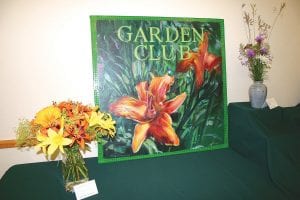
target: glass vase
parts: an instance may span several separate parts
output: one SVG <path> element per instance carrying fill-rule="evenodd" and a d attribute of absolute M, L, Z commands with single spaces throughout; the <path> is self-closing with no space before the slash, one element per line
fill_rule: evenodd
<path fill-rule="evenodd" d="M 89 180 L 88 174 L 88 170 L 85 164 L 85 162 L 81 153 L 78 147 L 78 146 L 75 145 L 71 147 L 64 148 L 65 154 L 63 155 L 62 164 L 62 173 L 65 185 L 66 191 L 73 191 L 73 186 L 87 181 Z"/>

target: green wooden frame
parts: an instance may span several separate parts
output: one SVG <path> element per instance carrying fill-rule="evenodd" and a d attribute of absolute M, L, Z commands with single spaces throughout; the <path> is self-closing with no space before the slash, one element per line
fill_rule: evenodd
<path fill-rule="evenodd" d="M 186 97 L 180 107 L 173 113 L 168 113 L 172 120 L 172 127 L 181 142 L 178 146 L 166 145 L 167 138 L 159 135 L 154 126 L 154 134 L 148 130 L 146 138 L 137 152 L 133 153 L 132 143 L 135 127 L 146 122 L 134 121 L 130 116 L 126 118 L 115 113 L 111 113 L 117 124 L 117 131 L 116 138 L 102 141 L 98 146 L 99 162 L 110 162 L 146 158 L 219 149 L 228 147 L 228 124 L 226 82 L 226 69 L 224 27 L 224 19 L 192 18 L 155 17 L 129 16 L 90 16 L 92 43 L 94 92 L 95 104 L 99 106 L 102 111 L 110 112 L 110 106 L 124 96 L 129 96 L 139 101 L 138 93 L 135 88 L 139 83 L 144 82 L 151 84 L 152 78 L 165 76 L 174 77 L 174 82 L 166 93 L 167 100 L 172 99 L 185 92 Z M 197 61 L 189 63 L 191 70 L 180 66 L 186 66 L 182 60 L 193 57 L 190 55 L 196 55 L 195 58 L 203 64 L 196 66 Z M 200 49 L 205 47 L 205 34 L 208 38 L 206 55 Z M 152 121 L 157 119 L 160 111 L 155 110 L 156 116 L 150 119 L 150 128 Z M 219 65 L 212 64 L 211 60 L 218 60 Z M 200 76 L 203 75 L 203 82 L 199 84 Z"/>

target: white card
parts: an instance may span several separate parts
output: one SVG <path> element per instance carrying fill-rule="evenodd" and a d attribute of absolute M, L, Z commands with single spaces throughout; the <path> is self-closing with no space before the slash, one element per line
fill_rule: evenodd
<path fill-rule="evenodd" d="M 90 180 L 92 181 L 85 182 L 81 184 L 75 185 L 73 188 L 73 189 L 75 193 L 76 199 L 79 200 L 92 196 L 98 194 L 98 191 L 95 180 Z"/>
<path fill-rule="evenodd" d="M 272 109 L 279 106 L 276 100 L 274 99 L 276 98 L 269 98 L 265 100 L 267 101 L 266 102 L 269 108 Z"/>

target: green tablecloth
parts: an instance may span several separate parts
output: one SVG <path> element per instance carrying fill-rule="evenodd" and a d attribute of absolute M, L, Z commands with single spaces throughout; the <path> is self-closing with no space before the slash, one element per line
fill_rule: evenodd
<path fill-rule="evenodd" d="M 258 163 L 271 178 L 276 185 L 289 196 L 293 197 L 295 199 L 300 199 L 300 192 L 299 188 L 300 184 L 300 106 L 290 107 L 285 108 L 279 107 L 271 110 L 267 108 L 261 109 L 252 109 L 248 103 L 235 103 L 229 105 L 229 137 L 230 145 L 233 149 L 241 154 L 248 159 Z"/>
<path fill-rule="evenodd" d="M 200 200 L 264 200 L 268 199 L 277 200 L 286 200 L 287 198 L 269 179 L 256 164 L 251 162 L 229 149 L 224 149 L 211 152 L 196 153 L 142 160 L 126 161 L 117 163 L 103 164 L 98 164 L 96 158 L 85 159 L 90 172 L 90 178 L 96 180 L 97 186 L 100 193 L 87 199 L 120 200 Z M 10 200 L 31 199 L 29 200 L 41 199 L 45 200 L 71 199 L 75 199 L 75 195 L 64 191 L 62 176 L 58 162 L 45 162 L 39 163 L 16 165 L 10 168 L 1 179 L 0 184 L 0 193 L 1 199 Z"/>
<path fill-rule="evenodd" d="M 300 199 L 299 194 L 296 189 L 299 185 L 299 123 L 299 107 L 291 108 L 278 108 L 271 111 L 267 109 L 257 110 L 253 109 L 246 103 L 229 104 L 229 139 L 232 149 L 225 149 L 209 152 L 203 152 L 141 160 L 136 160 L 105 164 L 98 164 L 96 158 L 85 159 L 90 173 L 90 179 L 95 179 L 100 193 L 87 199 L 120 200 L 224 200 L 293 200 Z M 6 200 L 12 200 L 27 199 L 31 200 L 40 199 L 46 200 L 75 199 L 75 194 L 65 192 L 59 162 L 49 162 L 26 164 L 12 166 L 0 180 L 0 198 Z"/>

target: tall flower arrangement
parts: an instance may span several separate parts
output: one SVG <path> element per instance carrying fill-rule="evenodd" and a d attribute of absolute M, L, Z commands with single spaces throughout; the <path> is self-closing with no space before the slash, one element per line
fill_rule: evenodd
<path fill-rule="evenodd" d="M 246 30 L 247 42 L 246 44 L 240 44 L 239 52 L 240 52 L 239 58 L 241 62 L 241 64 L 247 67 L 250 73 L 250 76 L 253 81 L 263 81 L 266 77 L 267 70 L 271 68 L 272 58 L 270 50 L 270 46 L 268 40 L 270 38 L 273 29 L 279 17 L 283 11 L 286 6 L 283 2 L 277 10 L 275 7 L 274 11 L 276 15 L 271 26 L 263 20 L 261 16 L 257 12 L 256 4 L 250 4 L 250 8 L 244 4 L 242 5 L 243 13 L 243 19 Z"/>
<path fill-rule="evenodd" d="M 88 172 L 81 154 L 80 150 L 84 151 L 89 149 L 88 143 L 94 140 L 100 141 L 102 137 L 111 138 L 115 137 L 115 122 L 109 114 L 100 111 L 98 107 L 88 106 L 82 104 L 78 102 L 68 101 L 64 101 L 59 103 L 55 103 L 40 110 L 32 120 L 22 120 L 19 125 L 16 131 L 17 135 L 17 146 L 22 147 L 35 147 L 36 150 L 45 154 L 49 159 L 55 159 L 60 153 L 65 156 L 63 164 L 63 173 L 66 184 L 66 190 L 72 190 L 73 183 L 77 183 L 83 180 L 88 180 Z"/>

